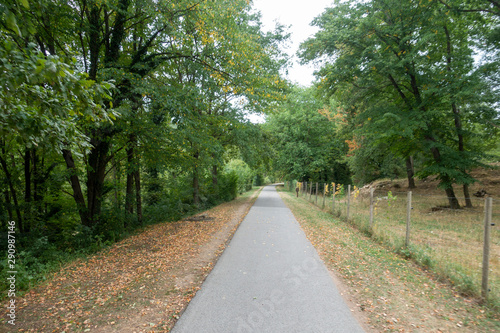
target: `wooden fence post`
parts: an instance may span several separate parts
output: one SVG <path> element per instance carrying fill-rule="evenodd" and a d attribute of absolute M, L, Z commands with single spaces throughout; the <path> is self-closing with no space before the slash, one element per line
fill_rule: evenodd
<path fill-rule="evenodd" d="M 315 199 L 315 203 L 317 206 L 318 200 L 318 181 L 316 184 Z"/>
<path fill-rule="evenodd" d="M 326 183 L 324 183 L 323 188 L 323 196 L 322 209 L 326 208 L 325 207 L 326 191 Z"/>
<path fill-rule="evenodd" d="M 349 220 L 350 206 L 351 187 L 351 185 L 348 185 L 347 201 L 347 205 L 346 220 Z"/>
<path fill-rule="evenodd" d="M 373 186 L 370 190 L 370 215 L 369 224 L 370 228 L 373 228 L 374 212 L 374 190 Z"/>
<path fill-rule="evenodd" d="M 412 191 L 409 191 L 407 197 L 407 209 L 406 228 L 406 232 L 405 247 L 407 248 L 409 247 L 410 239 L 410 227 L 411 217 L 412 197 Z"/>
<path fill-rule="evenodd" d="M 334 183 L 332 183 L 332 214 L 335 215 L 335 202 L 336 188 L 336 184 Z"/>
<path fill-rule="evenodd" d="M 490 246 L 490 232 L 492 221 L 492 204 L 493 198 L 489 197 L 485 199 L 485 207 L 484 230 L 484 244 L 483 253 L 482 276 L 482 283 L 481 294 L 484 300 L 487 300 L 489 291 L 488 283 L 489 275 L 489 268 Z"/>
<path fill-rule="evenodd" d="M 312 199 L 312 191 L 313 183 L 311 180 L 310 186 L 309 201 L 313 200 Z"/>

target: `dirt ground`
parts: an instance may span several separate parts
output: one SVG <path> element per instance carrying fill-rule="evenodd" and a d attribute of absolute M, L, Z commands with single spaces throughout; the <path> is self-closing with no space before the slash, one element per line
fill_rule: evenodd
<path fill-rule="evenodd" d="M 469 174 L 478 181 L 470 185 L 469 190 L 471 197 L 476 198 L 474 194 L 482 190 L 486 191 L 486 194 L 495 198 L 500 198 L 500 163 L 491 164 L 491 169 L 481 168 L 477 168 Z M 377 191 L 385 192 L 390 190 L 393 192 L 406 191 L 408 188 L 408 181 L 405 179 L 400 179 L 390 180 L 389 179 L 376 181 L 363 187 L 361 191 L 363 195 L 369 195 L 369 187 L 374 186 Z M 415 179 L 416 185 L 416 189 L 413 189 L 414 194 L 427 195 L 444 195 L 445 191 L 437 187 L 439 182 L 435 177 L 429 177 L 425 179 Z M 454 190 L 456 195 L 459 199 L 464 197 L 461 186 L 454 186 Z"/>
<path fill-rule="evenodd" d="M 41 285 L 24 296 L 16 299 L 17 308 L 16 326 L 14 330 L 4 322 L 0 322 L 0 332 L 169 332 L 182 312 L 201 285 L 255 200 L 260 190 L 252 194 L 218 206 L 199 215 L 176 222 L 166 222 L 149 227 L 144 231 L 115 244 L 109 248 L 84 260 L 78 260 L 67 265 Z M 6 318 L 6 303 L 1 304 L 0 318 Z"/>

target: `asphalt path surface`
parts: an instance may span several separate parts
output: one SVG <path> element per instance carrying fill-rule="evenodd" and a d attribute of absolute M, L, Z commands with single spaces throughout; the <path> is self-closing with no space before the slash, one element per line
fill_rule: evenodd
<path fill-rule="evenodd" d="M 260 332 L 285 333 L 300 332 L 315 333 L 346 332 L 351 333 L 364 332 L 341 297 L 328 271 L 291 212 L 282 201 L 274 186 L 267 186 L 262 191 L 257 200 L 239 227 L 227 248 L 173 329 L 174 333 L 196 333 L 200 332 L 213 333 L 239 333 Z"/>

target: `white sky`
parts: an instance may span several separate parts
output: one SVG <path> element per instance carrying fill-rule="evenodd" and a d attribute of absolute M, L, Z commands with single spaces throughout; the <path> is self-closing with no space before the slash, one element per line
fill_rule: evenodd
<path fill-rule="evenodd" d="M 314 80 L 313 73 L 315 69 L 311 66 L 303 66 L 298 63 L 298 59 L 296 55 L 300 44 L 317 31 L 317 27 L 309 26 L 313 19 L 323 13 L 326 8 L 331 6 L 334 0 L 253 0 L 254 8 L 262 13 L 263 30 L 273 30 L 276 21 L 286 26 L 290 26 L 289 31 L 291 34 L 291 47 L 285 51 L 293 57 L 293 67 L 289 69 L 289 79 L 293 82 L 297 83 L 303 86 L 309 86 Z"/>

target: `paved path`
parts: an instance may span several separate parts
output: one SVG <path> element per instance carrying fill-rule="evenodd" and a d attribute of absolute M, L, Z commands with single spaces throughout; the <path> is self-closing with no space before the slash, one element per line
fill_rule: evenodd
<path fill-rule="evenodd" d="M 345 332 L 350 333 L 363 332 L 337 290 L 326 268 L 289 209 L 285 205 L 273 186 L 267 186 L 262 191 L 254 205 L 239 227 L 229 245 L 175 326 L 173 333 L 245 333 L 254 332 L 291 333 L 295 332 L 308 333 Z"/>

